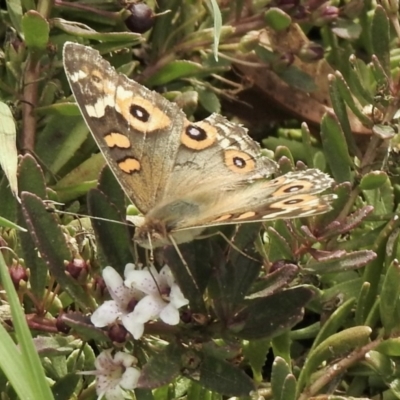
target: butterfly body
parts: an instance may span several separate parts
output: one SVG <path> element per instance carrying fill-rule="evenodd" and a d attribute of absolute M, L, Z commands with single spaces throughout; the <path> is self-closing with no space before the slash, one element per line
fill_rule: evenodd
<path fill-rule="evenodd" d="M 205 227 L 226 224 L 260 221 L 277 218 L 289 218 L 319 214 L 329 210 L 332 195 L 318 195 L 333 184 L 331 178 L 316 169 L 293 172 L 271 180 L 271 175 L 278 171 L 277 164 L 261 154 L 260 146 L 248 136 L 246 129 L 217 114 L 213 114 L 204 120 L 196 123 L 189 121 L 177 105 L 116 71 L 96 50 L 74 43 L 67 43 L 64 48 L 64 66 L 71 87 L 82 114 L 111 169 L 127 195 L 144 216 L 137 225 L 134 239 L 143 247 L 154 247 L 190 241 L 199 235 Z"/>

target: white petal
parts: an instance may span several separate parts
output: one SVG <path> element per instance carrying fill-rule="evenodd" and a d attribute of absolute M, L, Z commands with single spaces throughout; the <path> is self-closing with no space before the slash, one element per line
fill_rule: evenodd
<path fill-rule="evenodd" d="M 170 301 L 173 305 L 175 307 L 178 309 L 183 306 L 187 305 L 189 303 L 188 299 L 185 298 L 180 288 L 177 284 L 173 284 L 171 287 L 170 297 Z"/>
<path fill-rule="evenodd" d="M 90 319 L 94 326 L 99 327 L 104 327 L 116 321 L 121 315 L 121 311 L 117 304 L 114 300 L 110 300 L 105 302 L 99 307 L 95 310 Z"/>
<path fill-rule="evenodd" d="M 149 321 L 158 317 L 159 314 L 162 310 L 167 304 L 162 300 L 160 296 L 152 296 L 148 295 L 141 299 L 135 307 L 132 313 L 131 313 L 136 322 L 140 322 L 144 323 Z"/>
<path fill-rule="evenodd" d="M 176 325 L 178 324 L 180 320 L 180 316 L 178 311 L 172 304 L 168 304 L 160 313 L 160 319 L 167 324 L 172 325 Z"/>
<path fill-rule="evenodd" d="M 98 375 L 96 378 L 96 392 L 101 399 L 100 395 L 104 395 L 106 399 L 119 399 L 119 397 L 113 397 L 111 396 L 121 394 L 122 396 L 122 392 L 119 386 L 119 379 L 117 380 L 113 379 L 109 376 L 105 375 Z"/>
<path fill-rule="evenodd" d="M 124 372 L 120 381 L 120 386 L 125 389 L 128 390 L 132 390 L 136 388 L 138 380 L 140 376 L 140 370 L 136 368 L 132 367 L 128 367 Z"/>
<path fill-rule="evenodd" d="M 124 400 L 124 396 L 120 386 L 116 386 L 106 391 L 105 396 L 106 399 L 109 400 Z"/>
<path fill-rule="evenodd" d="M 111 355 L 112 349 L 108 349 L 103 351 L 97 356 L 94 364 L 97 371 L 100 372 L 104 369 L 108 374 L 111 369 L 113 365 L 113 360 Z"/>
<path fill-rule="evenodd" d="M 169 266 L 168 265 L 164 265 L 164 266 L 160 271 L 159 276 L 160 274 L 160 278 L 166 286 L 170 287 L 175 283 L 175 279 Z"/>
<path fill-rule="evenodd" d="M 113 290 L 123 284 L 123 282 L 122 278 L 115 269 L 109 266 L 108 266 L 103 269 L 102 274 L 104 280 L 107 286 L 107 288 Z"/>
<path fill-rule="evenodd" d="M 128 273 L 125 280 L 125 284 L 127 287 L 136 289 L 141 291 L 147 294 L 151 294 L 155 293 L 159 291 L 158 286 L 155 280 L 157 277 L 153 275 L 147 270 L 136 271 L 132 271 Z"/>
<path fill-rule="evenodd" d="M 126 305 L 129 300 L 126 299 L 127 289 L 124 285 L 123 279 L 117 272 L 114 268 L 108 266 L 103 270 L 102 275 L 112 299 L 120 303 Z"/>
<path fill-rule="evenodd" d="M 121 364 L 126 368 L 130 367 L 135 364 L 137 363 L 137 358 L 132 355 L 125 352 L 119 351 L 114 356 L 114 362 L 120 364 Z"/>
<path fill-rule="evenodd" d="M 143 334 L 144 330 L 144 323 L 138 322 L 135 319 L 132 314 L 132 313 L 123 316 L 122 318 L 122 322 L 124 326 L 131 334 L 134 338 L 134 339 L 138 340 Z"/>
<path fill-rule="evenodd" d="M 124 270 L 124 276 L 126 277 L 129 272 L 134 271 L 137 269 L 136 265 L 133 263 L 127 263 Z"/>

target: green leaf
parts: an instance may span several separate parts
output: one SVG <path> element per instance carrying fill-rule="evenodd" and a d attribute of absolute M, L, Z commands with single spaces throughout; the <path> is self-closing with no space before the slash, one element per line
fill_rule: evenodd
<path fill-rule="evenodd" d="M 245 297 L 248 299 L 253 299 L 259 297 L 266 297 L 288 286 L 290 282 L 292 282 L 299 273 L 299 267 L 295 264 L 285 261 L 280 260 L 272 266 L 277 267 L 273 272 L 269 272 L 261 281 L 257 281 L 252 287 L 253 293 Z"/>
<path fill-rule="evenodd" d="M 356 96 L 361 103 L 365 105 L 374 103 L 374 98 L 372 93 L 373 87 L 373 78 L 370 70 L 365 64 L 362 60 L 357 59 L 353 54 L 349 59 L 350 63 L 350 68 L 348 69 L 347 82 L 351 87 L 353 93 L 357 94 Z"/>
<path fill-rule="evenodd" d="M 1 281 L 7 293 L 7 299 L 11 307 L 12 319 L 18 344 L 18 348 L 2 325 L 0 325 L 0 368 L 6 374 L 8 379 L 16 392 L 21 399 L 44 400 L 49 400 L 53 399 L 49 385 L 46 380 L 38 354 L 34 346 L 32 339 L 21 304 L 10 277 L 8 269 L 0 251 L 0 271 Z"/>
<path fill-rule="evenodd" d="M 124 271 L 126 264 L 133 261 L 133 257 L 131 251 L 131 236 L 128 230 L 127 223 L 124 219 L 124 214 L 121 214 L 119 209 L 114 205 L 106 195 L 98 189 L 91 189 L 87 196 L 89 212 L 91 216 L 96 217 L 92 219 L 92 225 L 95 232 L 97 241 L 102 250 L 107 261 L 107 265 L 111 265 L 115 269 L 122 275 Z"/>
<path fill-rule="evenodd" d="M 395 337 L 397 338 L 389 338 L 381 342 L 375 349 L 375 350 L 380 352 L 383 354 L 394 357 L 399 357 L 400 355 L 400 337 Z"/>
<path fill-rule="evenodd" d="M 38 138 L 35 149 L 38 156 L 41 161 L 53 174 L 57 174 L 75 155 L 89 135 L 89 131 L 81 115 L 75 117 L 53 114 L 46 119 L 46 124 Z"/>
<path fill-rule="evenodd" d="M 32 193 L 22 192 L 21 195 L 23 213 L 26 219 L 29 231 L 43 259 L 46 263 L 51 273 L 56 279 L 58 283 L 74 300 L 78 302 L 83 309 L 87 309 L 89 305 L 94 308 L 93 300 L 83 289 L 79 284 L 66 273 L 65 268 L 65 263 L 69 261 L 72 257 L 68 249 L 64 235 L 53 216 L 49 214 L 45 206 L 40 198 Z"/>
<path fill-rule="evenodd" d="M 354 154 L 358 154 L 353 150 L 357 148 L 355 142 L 348 118 L 346 106 L 347 105 L 358 119 L 368 128 L 372 128 L 373 123 L 358 106 L 344 78 L 340 72 L 336 70 L 335 76 L 330 76 L 330 95 L 333 107 L 345 134 L 347 142 Z"/>
<path fill-rule="evenodd" d="M 316 370 L 322 362 L 326 362 L 333 359 L 343 356 L 355 349 L 367 344 L 369 340 L 372 330 L 369 326 L 355 326 L 332 335 L 317 346 L 313 351 L 309 353 L 298 379 L 298 390 L 301 391 L 312 372 Z"/>
<path fill-rule="evenodd" d="M 152 87 L 165 84 L 175 80 L 187 77 L 191 77 L 204 71 L 203 65 L 191 61 L 183 60 L 176 60 L 169 63 L 159 70 L 153 75 L 145 81 L 146 86 Z"/>
<path fill-rule="evenodd" d="M 169 246 L 165 249 L 164 256 L 167 263 L 170 267 L 184 295 L 189 301 L 192 312 L 205 314 L 207 312 L 203 297 L 204 292 L 208 284 L 213 267 L 218 268 L 215 260 L 219 259 L 221 251 L 216 244 L 212 244 L 209 240 L 203 240 L 190 243 L 185 243 L 179 246 L 181 257 L 173 246 Z"/>
<path fill-rule="evenodd" d="M 311 299 L 316 292 L 308 287 L 296 287 L 294 288 L 279 292 L 268 297 L 247 301 L 242 309 L 234 315 L 228 327 L 234 333 L 238 336 L 245 339 L 249 339 L 271 338 L 278 335 L 296 324 L 302 319 L 304 312 L 304 307 Z M 268 320 L 268 324 L 264 323 Z"/>
<path fill-rule="evenodd" d="M 240 369 L 223 360 L 205 354 L 203 359 L 200 364 L 199 369 L 200 376 L 199 377 L 199 383 L 210 390 L 229 396 L 245 396 L 250 394 L 255 389 L 253 381 Z"/>
<path fill-rule="evenodd" d="M 286 378 L 283 386 L 281 391 L 280 400 L 295 400 L 296 398 L 296 392 L 297 384 L 295 376 L 290 374 Z"/>
<path fill-rule="evenodd" d="M 368 250 L 361 250 L 349 253 L 338 251 L 337 254 L 333 253 L 330 257 L 326 257 L 326 259 L 320 259 L 313 261 L 309 262 L 304 270 L 310 272 L 314 274 L 324 274 L 347 271 L 347 270 L 356 269 L 363 267 L 376 258 L 375 252 Z"/>
<path fill-rule="evenodd" d="M 274 7 L 272 7 L 268 9 L 264 15 L 264 17 L 266 24 L 274 30 L 276 31 L 280 31 L 288 28 L 290 25 L 292 21 L 291 17 L 281 9 Z"/>
<path fill-rule="evenodd" d="M 316 347 L 325 340 L 337 332 L 341 327 L 345 325 L 344 321 L 345 322 L 352 311 L 355 303 L 355 296 L 346 301 L 341 304 L 329 317 L 323 324 L 320 329 L 316 338 L 315 338 L 310 351 Z"/>
<path fill-rule="evenodd" d="M 49 24 L 45 18 L 41 14 L 34 10 L 28 10 L 22 18 L 22 28 L 24 35 L 26 44 L 29 49 L 36 51 L 44 51 L 46 48 L 49 41 L 49 35 L 50 29 Z"/>
<path fill-rule="evenodd" d="M 331 114 L 327 113 L 323 117 L 321 123 L 321 137 L 325 156 L 332 172 L 333 177 L 340 182 L 352 181 L 351 172 L 351 161 L 343 132 L 335 116 Z"/>
<path fill-rule="evenodd" d="M 190 350 L 186 350 L 178 344 L 172 343 L 159 352 L 146 363 L 142 369 L 138 384 L 138 388 L 147 389 L 154 389 L 170 382 L 179 375 L 182 367 L 182 361 L 186 356 L 189 360 L 192 353 Z M 191 360 L 195 362 L 195 357 Z"/>
<path fill-rule="evenodd" d="M 85 25 L 58 18 L 52 18 L 52 26 L 61 30 L 69 35 L 76 36 L 81 39 L 83 38 L 97 40 L 105 43 L 105 46 L 99 45 L 95 47 L 99 50 L 103 49 L 102 52 L 116 50 L 115 43 L 119 43 L 119 48 L 136 45 L 144 40 L 140 34 L 125 31 L 119 32 L 97 32 Z M 109 46 L 106 50 L 107 43 L 111 43 L 112 49 Z"/>
<path fill-rule="evenodd" d="M 380 296 L 380 315 L 383 326 L 385 330 L 385 335 L 390 336 L 392 331 L 398 326 L 398 322 L 394 315 L 396 315 L 396 309 L 399 305 L 400 285 L 400 266 L 398 261 L 394 260 L 389 266 L 385 275 Z M 399 240 L 398 233 L 396 239 Z"/>
<path fill-rule="evenodd" d="M 14 229 L 18 230 L 22 232 L 27 232 L 27 229 L 20 226 L 2 217 L 0 217 L 0 226 L 7 228 Z"/>
<path fill-rule="evenodd" d="M 216 0 L 209 0 L 211 4 L 211 9 L 214 20 L 214 37 L 213 50 L 214 56 L 216 61 L 218 61 L 218 50 L 221 33 L 222 21 L 221 10 L 220 12 L 219 6 Z"/>
<path fill-rule="evenodd" d="M 209 293 L 215 305 L 215 311 L 222 320 L 230 320 L 235 312 L 237 305 L 242 303 L 244 297 L 248 292 L 252 284 L 259 274 L 261 267 L 260 256 L 254 251 L 254 243 L 259 233 L 260 226 L 257 224 L 245 224 L 236 232 L 233 243 L 235 248 L 229 248 L 230 246 L 223 242 L 223 248 L 228 247 L 224 252 L 229 251 L 229 255 L 225 261 L 222 257 L 218 257 L 220 261 L 216 267 L 209 285 Z M 241 248 L 241 252 L 236 251 Z"/>
<path fill-rule="evenodd" d="M 278 74 L 280 78 L 290 86 L 308 93 L 311 93 L 318 89 L 312 76 L 293 65 L 291 65 L 283 70 Z"/>
<path fill-rule="evenodd" d="M 272 367 L 271 380 L 271 387 L 274 400 L 280 399 L 282 393 L 286 378 L 292 373 L 291 369 L 287 362 L 281 357 L 275 357 Z"/>
<path fill-rule="evenodd" d="M 259 340 L 255 340 L 249 341 L 247 345 L 244 346 L 243 350 L 243 354 L 248 361 L 252 369 L 254 382 L 261 383 L 263 379 L 263 368 L 265 364 L 268 352 L 271 346 L 270 340 L 261 339 Z"/>
<path fill-rule="evenodd" d="M 388 178 L 386 172 L 382 171 L 371 171 L 363 176 L 359 185 L 360 189 L 365 190 L 374 190 L 379 188 L 385 184 L 387 182 Z"/>
<path fill-rule="evenodd" d="M 213 92 L 209 90 L 206 90 L 198 89 L 199 99 L 200 104 L 204 107 L 204 109 L 211 113 L 220 113 L 221 111 L 221 104 L 218 96 Z"/>
<path fill-rule="evenodd" d="M 342 18 L 337 18 L 335 25 L 332 26 L 332 32 L 342 39 L 353 40 L 357 40 L 360 36 L 362 32 L 362 28 L 359 23 L 351 20 Z"/>
<path fill-rule="evenodd" d="M 55 400 L 69 400 L 74 397 L 74 393 L 76 390 L 79 383 L 82 378 L 74 373 L 72 374 L 68 374 L 64 376 L 55 383 L 52 388 L 53 395 Z"/>
<path fill-rule="evenodd" d="M 32 291 L 38 298 L 42 298 L 46 284 L 46 278 L 48 271 L 47 265 L 39 255 L 35 244 L 31 235 L 28 233 L 19 233 L 19 237 L 21 242 L 21 250 L 26 266 L 30 271 L 30 282 Z M 43 199 L 47 198 L 46 188 L 42 171 L 34 158 L 30 155 L 26 155 L 22 157 L 18 168 L 19 190 L 36 194 Z M 18 211 L 18 221 L 20 226 L 27 228 L 27 222 L 20 208 Z"/>
<path fill-rule="evenodd" d="M 390 74 L 390 22 L 388 17 L 384 9 L 381 5 L 377 5 L 374 12 L 371 27 L 371 32 L 372 46 L 373 52 L 379 60 L 379 61 L 388 77 Z"/>
<path fill-rule="evenodd" d="M 22 5 L 20 0 L 9 0 L 4 4 L 6 4 L 7 10 L 12 23 L 13 28 L 19 33 L 17 34 L 22 34 L 22 16 L 23 12 Z"/>

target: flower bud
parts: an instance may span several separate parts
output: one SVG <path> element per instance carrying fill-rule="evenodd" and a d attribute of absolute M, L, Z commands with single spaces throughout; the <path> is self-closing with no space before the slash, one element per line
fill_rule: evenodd
<path fill-rule="evenodd" d="M 127 28 L 131 31 L 135 33 L 145 33 L 153 27 L 154 23 L 154 15 L 153 11 L 147 4 L 143 3 L 131 4 L 127 9 L 130 13 L 132 14 L 125 19 L 125 24 Z"/>

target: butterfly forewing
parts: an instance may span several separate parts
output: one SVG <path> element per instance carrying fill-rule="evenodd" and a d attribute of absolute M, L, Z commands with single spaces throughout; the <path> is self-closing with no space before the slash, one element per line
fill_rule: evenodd
<path fill-rule="evenodd" d="M 92 134 L 113 172 L 128 196 L 143 213 L 147 213 L 164 195 L 163 188 L 171 174 L 178 149 L 180 145 L 180 132 L 183 128 L 185 118 L 183 112 L 175 105 L 156 93 L 149 90 L 119 73 L 93 49 L 73 43 L 66 43 L 64 47 L 64 66 L 72 90 L 81 112 Z"/>

